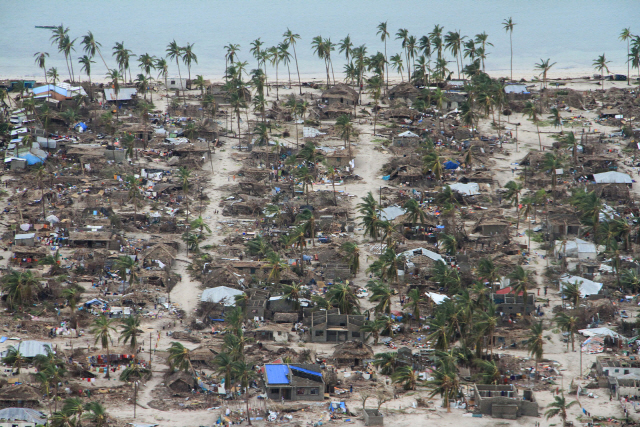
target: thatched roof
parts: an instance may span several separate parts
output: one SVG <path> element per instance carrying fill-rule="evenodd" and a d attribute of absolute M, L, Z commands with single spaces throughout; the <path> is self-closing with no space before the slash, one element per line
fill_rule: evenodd
<path fill-rule="evenodd" d="M 170 388 L 174 388 L 176 383 L 183 382 L 191 388 L 196 388 L 196 383 L 193 376 L 183 371 L 178 371 L 168 376 L 164 383 Z M 179 388 L 181 387 L 176 387 Z"/>
<path fill-rule="evenodd" d="M 352 340 L 336 346 L 333 355 L 333 359 L 371 359 L 375 356 L 370 346 L 359 341 Z"/>
<path fill-rule="evenodd" d="M 175 259 L 177 255 L 177 250 L 172 247 L 162 243 L 160 243 L 143 250 L 141 254 L 141 258 L 144 259 L 149 258 L 155 260 L 157 259 L 161 261 L 165 264 L 169 263 Z"/>
<path fill-rule="evenodd" d="M 346 84 L 340 83 L 323 92 L 322 94 L 322 98 L 347 98 L 355 102 L 358 98 L 358 92 L 357 92 Z"/>
<path fill-rule="evenodd" d="M 388 95 L 390 99 L 396 99 L 403 98 L 408 99 L 417 97 L 419 94 L 419 90 L 412 84 L 408 82 L 404 82 L 397 85 L 390 89 Z"/>
<path fill-rule="evenodd" d="M 14 386 L 7 386 L 0 389 L 0 401 L 39 401 L 40 397 L 40 393 L 34 388 L 30 386 L 26 385 L 18 385 Z"/>
<path fill-rule="evenodd" d="M 390 118 L 409 118 L 415 115 L 416 113 L 415 111 L 410 109 L 406 107 L 400 107 L 398 108 L 390 109 L 384 113 L 385 117 Z"/>

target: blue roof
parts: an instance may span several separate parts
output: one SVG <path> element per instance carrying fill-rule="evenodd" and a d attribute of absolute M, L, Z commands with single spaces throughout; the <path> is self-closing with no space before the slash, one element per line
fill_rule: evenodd
<path fill-rule="evenodd" d="M 32 165 L 45 162 L 43 161 L 45 160 L 29 152 L 27 152 L 23 154 L 18 154 L 18 157 L 26 160 L 28 165 Z"/>
<path fill-rule="evenodd" d="M 291 369 L 309 374 L 315 375 L 321 377 L 322 377 L 322 373 L 320 372 L 310 370 L 294 366 L 290 366 Z"/>
<path fill-rule="evenodd" d="M 32 89 L 32 91 L 35 97 L 36 96 L 50 91 L 58 93 L 66 97 L 68 94 L 67 90 L 61 87 L 52 84 L 49 84 L 41 86 Z"/>
<path fill-rule="evenodd" d="M 288 379 L 289 368 L 287 365 L 281 364 L 277 364 L 275 365 L 265 365 L 265 369 L 267 376 L 267 384 L 290 384 L 289 377 Z"/>

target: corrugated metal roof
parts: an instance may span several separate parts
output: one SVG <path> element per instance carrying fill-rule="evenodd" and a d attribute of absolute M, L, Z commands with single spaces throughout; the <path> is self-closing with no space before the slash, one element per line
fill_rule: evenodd
<path fill-rule="evenodd" d="M 51 352 L 51 345 L 43 342 L 32 340 L 27 341 L 23 341 L 14 346 L 25 358 L 31 358 L 35 357 L 39 355 L 47 355 L 47 347 Z M 2 352 L 2 356 L 6 355 L 6 351 Z"/>
<path fill-rule="evenodd" d="M 267 377 L 267 385 L 276 384 L 291 384 L 288 377 L 289 371 L 289 366 L 282 364 L 278 364 L 276 365 L 265 365 L 265 370 Z"/>
<path fill-rule="evenodd" d="M 0 420 L 19 421 L 25 421 L 43 425 L 46 423 L 47 419 L 46 415 L 36 410 L 28 408 L 18 408 L 12 407 L 0 410 Z"/>
<path fill-rule="evenodd" d="M 290 369 L 302 372 L 309 374 L 315 375 L 321 377 L 322 377 L 322 373 L 320 372 L 310 370 L 294 366 L 290 366 Z"/>
<path fill-rule="evenodd" d="M 395 205 L 382 209 L 380 212 L 380 218 L 385 221 L 391 221 L 398 217 L 398 216 L 403 215 L 406 211 L 406 210 L 399 206 Z"/>

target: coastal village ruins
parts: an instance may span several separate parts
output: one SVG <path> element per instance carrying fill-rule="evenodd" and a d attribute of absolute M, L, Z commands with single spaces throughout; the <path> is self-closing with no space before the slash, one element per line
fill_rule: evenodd
<path fill-rule="evenodd" d="M 130 425 L 161 426 L 289 423 L 297 426 L 344 422 L 359 425 L 406 425 L 421 420 L 448 425 L 463 416 L 474 424 L 559 422 L 610 425 L 639 419 L 640 378 L 638 312 L 640 231 L 637 178 L 640 174 L 640 99 L 637 79 L 610 73 L 573 79 L 530 79 L 490 78 L 478 58 L 460 70 L 416 68 L 410 79 L 389 79 L 377 54 L 352 63 L 360 71 L 344 80 L 298 80 L 246 68 L 233 53 L 222 82 L 205 81 L 189 59 L 189 73 L 152 79 L 144 54 L 139 57 L 142 73 L 134 80 L 115 71 L 105 82 L 63 78 L 1 81 L 0 142 L 5 155 L 0 185 L 2 297 L 0 425 Z"/>

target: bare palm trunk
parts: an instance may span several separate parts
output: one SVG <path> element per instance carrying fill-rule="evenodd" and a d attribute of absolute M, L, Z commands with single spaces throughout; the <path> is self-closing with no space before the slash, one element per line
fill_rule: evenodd
<path fill-rule="evenodd" d="M 329 62 L 331 66 L 331 71 L 333 79 L 333 83 L 334 85 L 336 84 L 335 81 L 335 75 L 333 67 L 332 61 L 333 60 L 329 59 Z"/>
<path fill-rule="evenodd" d="M 109 348 L 108 337 L 107 339 L 107 343 L 106 347 L 107 355 L 107 371 L 106 378 L 109 379 L 110 377 L 110 357 Z"/>
<path fill-rule="evenodd" d="M 276 63 L 276 94 L 276 99 L 279 100 L 279 96 L 278 77 L 278 64 Z"/>
<path fill-rule="evenodd" d="M 298 76 L 299 84 L 299 94 L 302 95 L 302 92 L 301 87 L 302 89 L 301 83 L 299 69 L 298 65 L 296 49 L 295 48 L 295 44 L 293 44 L 294 56 L 296 64 L 296 68 Z"/>
<path fill-rule="evenodd" d="M 387 76 L 386 77 L 386 85 L 385 96 L 389 90 L 388 85 L 389 87 L 388 74 L 389 76 L 388 69 L 387 48 L 386 35 L 385 37 L 385 48 L 384 52 L 385 58 L 385 63 Z"/>

